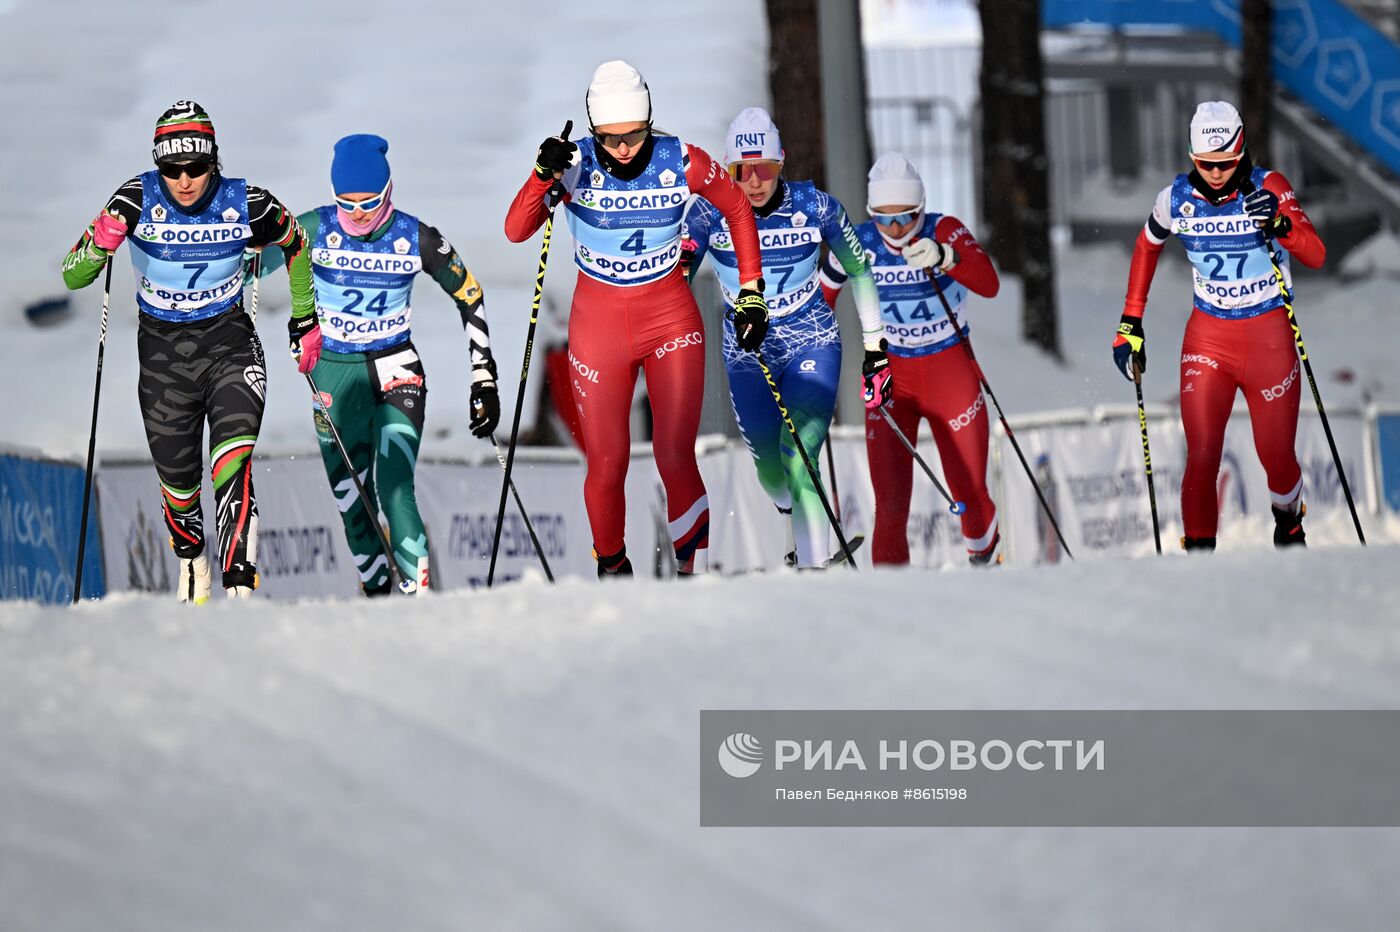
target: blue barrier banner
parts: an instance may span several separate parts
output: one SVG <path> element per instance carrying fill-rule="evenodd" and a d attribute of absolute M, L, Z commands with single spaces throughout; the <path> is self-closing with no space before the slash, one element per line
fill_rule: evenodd
<path fill-rule="evenodd" d="M 54 604 L 71 601 L 85 471 L 77 465 L 0 454 L 0 599 L 32 599 Z M 100 598 L 106 590 L 95 494 L 90 512 L 83 572 L 83 597 Z"/>
<path fill-rule="evenodd" d="M 1376 419 L 1377 447 L 1379 462 L 1379 475 L 1382 500 L 1392 510 L 1400 512 L 1400 414 L 1381 414 Z"/>
<path fill-rule="evenodd" d="M 1338 0 L 1275 0 L 1273 30 L 1274 78 L 1395 172 L 1400 172 L 1400 48 Z M 1239 0 L 1043 0 L 1042 22 L 1048 29 L 1092 25 L 1174 27 L 1212 31 L 1237 48 L 1242 44 Z"/>

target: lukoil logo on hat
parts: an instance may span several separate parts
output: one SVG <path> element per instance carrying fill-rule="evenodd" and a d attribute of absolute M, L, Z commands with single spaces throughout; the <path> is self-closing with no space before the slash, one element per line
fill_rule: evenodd
<path fill-rule="evenodd" d="M 751 776 L 761 767 L 763 756 L 762 744 L 752 735 L 745 733 L 735 733 L 727 737 L 718 750 L 718 760 L 723 770 L 732 777 L 741 779 Z"/>

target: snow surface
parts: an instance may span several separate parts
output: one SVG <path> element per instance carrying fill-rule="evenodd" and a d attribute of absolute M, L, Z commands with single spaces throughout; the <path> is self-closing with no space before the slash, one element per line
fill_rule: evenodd
<path fill-rule="evenodd" d="M 1377 929 L 1391 926 L 1399 903 L 1400 830 L 1094 829 L 701 829 L 698 824 L 698 710 L 710 708 L 1394 708 L 1400 701 L 1400 548 L 1373 549 L 1124 562 L 1110 585 L 1101 565 L 988 571 L 785 574 L 681 583 L 524 585 L 386 604 L 323 601 L 245 611 L 224 601 L 192 613 L 163 598 L 119 597 L 73 610 L 6 603 L 0 622 L 0 892 L 6 931 L 231 929 L 692 928 Z"/>

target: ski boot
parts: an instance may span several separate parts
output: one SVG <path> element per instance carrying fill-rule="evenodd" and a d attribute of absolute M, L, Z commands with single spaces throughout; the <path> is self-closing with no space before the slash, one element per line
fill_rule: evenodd
<path fill-rule="evenodd" d="M 1183 536 L 1181 539 L 1181 548 L 1187 552 L 1213 552 L 1216 548 L 1216 537 L 1191 537 Z"/>
<path fill-rule="evenodd" d="M 1300 501 L 1296 513 L 1290 509 L 1271 508 L 1276 524 L 1273 537 L 1275 547 L 1279 549 L 1294 546 L 1306 547 L 1306 538 L 1302 523 L 1307 511 L 1306 505 Z"/>
<path fill-rule="evenodd" d="M 258 584 L 258 578 L 255 567 L 248 563 L 235 563 L 223 575 L 223 581 L 228 597 L 232 599 L 251 599 L 254 591 Z"/>
<path fill-rule="evenodd" d="M 975 567 L 982 567 L 999 566 L 1004 562 L 1004 556 L 998 552 L 1000 536 L 998 531 L 989 546 L 981 551 L 969 551 L 969 564 Z"/>
<path fill-rule="evenodd" d="M 192 557 L 178 557 L 179 569 L 177 580 L 177 596 L 179 601 L 200 605 L 207 603 L 210 597 L 212 579 L 210 565 L 206 554 L 202 552 Z"/>
<path fill-rule="evenodd" d="M 633 576 L 633 568 L 626 554 L 625 545 L 619 551 L 614 554 L 607 556 L 599 555 L 595 547 L 593 553 L 597 563 L 598 578 L 602 579 L 612 577 Z"/>
<path fill-rule="evenodd" d="M 362 594 L 368 598 L 374 598 L 388 596 L 392 594 L 392 585 L 390 580 L 386 577 L 382 582 L 373 586 L 368 585 L 362 582 L 361 586 Z"/>

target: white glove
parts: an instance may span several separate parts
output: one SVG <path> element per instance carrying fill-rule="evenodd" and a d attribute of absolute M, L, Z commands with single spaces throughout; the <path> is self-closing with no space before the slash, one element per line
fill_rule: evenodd
<path fill-rule="evenodd" d="M 921 268 L 937 268 L 941 271 L 948 271 L 959 259 L 952 248 L 930 237 L 914 240 L 903 248 L 903 257 L 908 265 Z"/>

